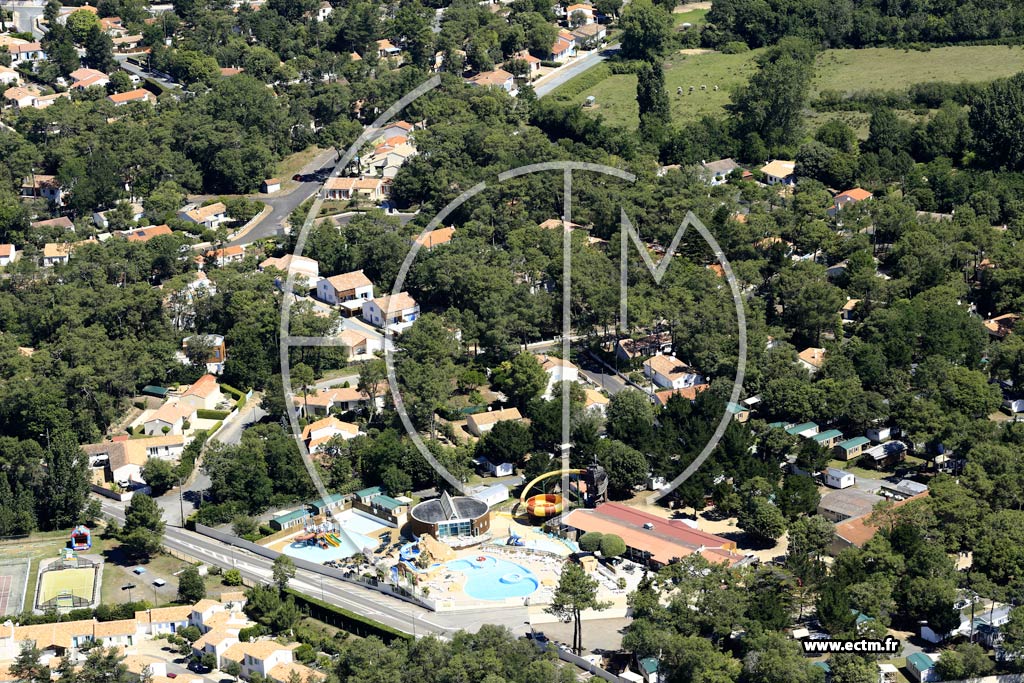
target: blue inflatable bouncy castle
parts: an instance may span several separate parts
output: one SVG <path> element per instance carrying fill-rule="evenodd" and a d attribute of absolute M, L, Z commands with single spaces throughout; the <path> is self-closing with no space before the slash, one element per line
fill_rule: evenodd
<path fill-rule="evenodd" d="M 91 533 L 89 529 L 83 525 L 78 525 L 71 531 L 71 548 L 76 551 L 84 551 L 91 549 Z"/>

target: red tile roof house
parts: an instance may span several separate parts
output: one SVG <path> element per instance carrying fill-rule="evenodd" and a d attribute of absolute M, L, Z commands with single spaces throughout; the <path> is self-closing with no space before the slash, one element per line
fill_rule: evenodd
<path fill-rule="evenodd" d="M 190 405 L 197 409 L 214 410 L 225 400 L 215 377 L 210 374 L 205 374 L 195 382 L 181 395 L 180 402 Z"/>
<path fill-rule="evenodd" d="M 0 267 L 8 266 L 16 260 L 17 256 L 16 247 L 12 244 L 0 244 Z"/>
<path fill-rule="evenodd" d="M 7 45 L 7 48 L 11 56 L 11 66 L 16 67 L 21 64 L 26 62 L 31 63 L 41 60 L 47 59 L 46 53 L 38 42 Z"/>
<path fill-rule="evenodd" d="M 173 234 L 171 229 L 165 224 L 145 227 L 120 232 L 119 235 L 131 242 L 146 242 L 155 237 Z"/>
<path fill-rule="evenodd" d="M 844 191 L 834 197 L 834 205 L 827 212 L 829 216 L 834 216 L 847 205 L 868 200 L 874 197 L 872 193 L 861 188 L 852 188 L 854 189 Z"/>
<path fill-rule="evenodd" d="M 361 269 L 359 270 L 321 279 L 317 284 L 317 298 L 321 301 L 333 305 L 353 299 L 373 299 L 373 284 Z"/>
<path fill-rule="evenodd" d="M 515 80 L 512 74 L 502 69 L 495 69 L 497 70 L 481 72 L 467 80 L 470 85 L 481 87 L 497 87 L 502 89 L 511 95 L 515 96 L 518 92 L 515 84 Z"/>
<path fill-rule="evenodd" d="M 225 204 L 221 202 L 216 202 L 202 207 L 194 206 L 184 209 L 179 212 L 179 217 L 196 224 L 200 224 L 209 229 L 215 229 L 223 223 L 228 221 Z"/>
<path fill-rule="evenodd" d="M 388 196 L 390 189 L 390 183 L 381 178 L 329 178 L 324 186 L 324 198 L 330 200 L 348 200 L 359 198 L 374 201 L 380 201 Z"/>
<path fill-rule="evenodd" d="M 704 383 L 702 376 L 694 369 L 686 363 L 674 357 L 660 354 L 649 358 L 643 365 L 643 370 L 645 377 L 649 378 L 657 385 L 667 389 L 683 389 Z"/>
<path fill-rule="evenodd" d="M 71 86 L 72 89 L 84 90 L 90 87 L 105 87 L 109 82 L 109 77 L 104 73 L 100 71 L 88 68 L 79 68 L 69 74 L 73 82 Z"/>
<path fill-rule="evenodd" d="M 552 61 L 563 63 L 567 61 L 573 57 L 575 53 L 575 39 L 569 34 L 562 32 L 552 46 L 549 58 Z"/>
<path fill-rule="evenodd" d="M 114 94 L 107 97 L 108 101 L 112 102 L 117 106 L 123 106 L 132 103 L 141 102 L 156 103 L 157 97 L 152 93 L 144 89 L 137 89 L 127 92 Z"/>
<path fill-rule="evenodd" d="M 712 563 L 725 563 L 732 567 L 750 561 L 747 557 L 736 552 L 736 542 L 695 529 L 680 520 L 672 520 L 656 516 L 619 503 L 604 503 L 593 509 L 576 509 L 564 517 L 563 525 L 578 535 L 590 531 L 619 535 L 627 544 L 627 555 L 637 561 L 657 568 L 694 554 L 699 554 Z"/>
<path fill-rule="evenodd" d="M 419 316 L 420 308 L 417 302 L 406 292 L 401 292 L 393 297 L 389 295 L 365 301 L 362 308 L 362 318 L 367 322 L 378 327 L 382 327 L 386 324 L 397 332 L 403 330 L 412 325 Z"/>

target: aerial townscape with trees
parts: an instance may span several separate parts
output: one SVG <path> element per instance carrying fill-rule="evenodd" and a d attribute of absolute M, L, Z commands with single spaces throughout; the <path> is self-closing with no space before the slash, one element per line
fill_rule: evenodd
<path fill-rule="evenodd" d="M 0 683 L 218 683 L 563 683 L 592 679 L 654 683 L 887 683 L 1017 679 L 1024 671 L 1024 336 L 1024 112 L 1024 5 L 1017 0 L 709 0 L 171 0 L 0 0 L 0 622 Z"/>

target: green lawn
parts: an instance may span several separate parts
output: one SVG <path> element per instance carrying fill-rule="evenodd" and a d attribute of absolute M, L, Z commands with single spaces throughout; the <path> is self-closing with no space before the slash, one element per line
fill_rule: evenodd
<path fill-rule="evenodd" d="M 706 24 L 706 16 L 709 10 L 700 9 L 696 9 L 684 12 L 673 13 L 672 16 L 674 26 L 679 27 L 684 23 L 689 23 L 695 26 Z"/>
<path fill-rule="evenodd" d="M 874 48 L 858 50 L 827 50 L 818 56 L 812 96 L 823 90 L 849 92 L 904 89 L 915 83 L 938 81 L 955 82 L 967 81 L 982 82 L 1024 71 L 1024 47 L 988 46 L 936 48 L 926 52 L 886 48 Z M 732 89 L 745 83 L 755 68 L 754 60 L 760 51 L 729 55 L 711 52 L 700 54 L 674 54 L 665 61 L 666 89 L 670 97 L 673 121 L 682 122 L 706 115 L 720 115 L 730 100 Z M 638 111 L 636 103 L 636 76 L 628 74 L 614 75 L 603 65 L 594 68 L 558 88 L 551 96 L 558 101 L 583 104 L 588 96 L 595 96 L 595 105 L 589 111 L 602 116 L 609 124 L 634 128 L 638 125 Z M 849 122 L 862 135 L 866 135 L 866 118 L 853 116 Z M 834 114 L 818 114 L 819 120 L 809 122 L 816 127 Z M 704 9 L 673 15 L 677 17 L 699 14 Z"/>
<path fill-rule="evenodd" d="M 174 601 L 177 591 L 178 581 L 174 574 L 189 566 L 188 563 L 165 553 L 158 553 L 147 562 L 141 563 L 130 561 L 121 549 L 119 541 L 104 537 L 105 545 L 102 554 L 106 560 L 103 570 L 101 590 L 101 602 L 105 604 L 126 603 L 130 599 L 136 601 L 145 600 L 157 605 L 162 605 Z M 222 592 L 238 589 L 223 586 L 220 576 L 207 575 L 204 579 L 208 596 L 215 597 Z M 146 571 L 143 575 L 135 575 L 129 570 L 138 565 L 145 567 Z M 153 581 L 158 578 L 166 580 L 166 585 L 162 587 L 153 586 Z M 122 589 L 123 585 L 134 584 L 134 588 L 130 591 Z"/>
<path fill-rule="evenodd" d="M 958 83 L 964 81 L 981 82 L 1012 75 L 1024 70 L 1024 48 L 1001 46 L 964 46 L 935 48 L 926 52 L 887 48 L 873 48 L 857 50 L 828 50 L 818 55 L 816 73 L 813 87 L 814 91 L 837 90 L 844 92 L 903 89 L 917 83 L 939 81 Z"/>
<path fill-rule="evenodd" d="M 670 97 L 673 119 L 677 121 L 689 120 L 705 115 L 718 115 L 729 101 L 731 89 L 745 82 L 753 71 L 755 51 L 736 55 L 727 55 L 716 53 L 673 55 L 665 63 L 666 89 Z M 593 83 L 593 74 L 584 74 L 568 82 L 551 95 L 558 100 L 583 103 L 589 95 L 595 96 L 595 105 L 590 111 L 601 114 L 607 122 L 613 125 L 635 128 L 638 124 L 639 115 L 636 103 L 636 76 L 631 74 L 613 75 L 606 71 L 608 77 Z M 677 92 L 680 87 L 684 90 L 680 96 Z M 689 86 L 694 86 L 694 93 L 689 91 Z M 583 82 L 589 86 L 581 90 Z M 707 90 L 699 89 L 703 84 Z"/>

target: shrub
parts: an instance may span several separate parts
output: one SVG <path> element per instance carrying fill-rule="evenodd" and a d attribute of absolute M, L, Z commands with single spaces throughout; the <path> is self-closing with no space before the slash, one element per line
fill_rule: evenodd
<path fill-rule="evenodd" d="M 223 420 L 230 414 L 230 411 L 223 411 L 215 410 L 201 409 L 196 412 L 198 418 L 202 419 Z"/>
<path fill-rule="evenodd" d="M 191 429 L 191 422 L 187 420 L 185 420 L 184 419 L 182 427 L 184 431 L 185 430 Z"/>
<path fill-rule="evenodd" d="M 316 661 L 316 651 L 308 644 L 304 643 L 293 651 L 293 655 L 295 659 L 304 664 L 310 664 Z"/>
<path fill-rule="evenodd" d="M 230 569 L 225 571 L 222 577 L 222 583 L 227 586 L 241 586 L 243 582 L 241 572 L 236 569 Z"/>
<path fill-rule="evenodd" d="M 238 637 L 241 642 L 251 642 L 261 636 L 269 634 L 270 630 L 266 627 L 262 625 L 255 625 L 255 626 L 244 628 L 239 631 Z"/>
<path fill-rule="evenodd" d="M 595 552 L 600 549 L 603 536 L 602 532 L 586 532 L 579 538 L 579 545 L 581 549 L 586 552 Z"/>
<path fill-rule="evenodd" d="M 620 536 L 612 534 L 608 534 L 603 536 L 600 542 L 600 549 L 603 557 L 616 557 L 622 555 L 626 550 L 626 544 Z"/>
<path fill-rule="evenodd" d="M 739 54 L 747 52 L 750 50 L 749 46 L 745 43 L 741 41 L 729 41 L 721 49 L 722 54 Z"/>

